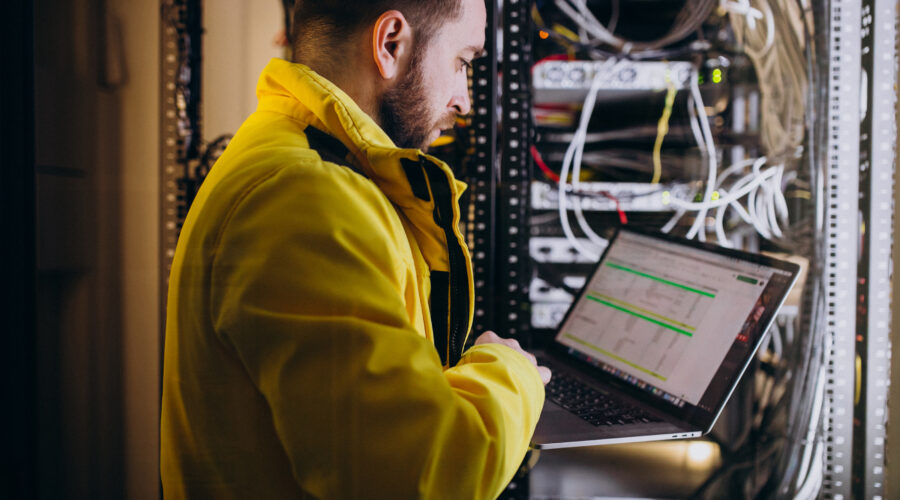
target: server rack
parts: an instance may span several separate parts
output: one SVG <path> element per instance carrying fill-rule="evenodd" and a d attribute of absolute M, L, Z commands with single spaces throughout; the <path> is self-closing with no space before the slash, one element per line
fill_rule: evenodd
<path fill-rule="evenodd" d="M 813 281 L 805 300 L 807 310 L 823 309 L 824 322 L 806 316 L 803 329 L 812 332 L 824 325 L 822 337 L 812 334 L 812 356 L 824 355 L 826 374 L 819 386 L 825 397 L 818 408 L 808 408 L 803 416 L 822 421 L 821 431 L 802 438 L 822 442 L 812 452 L 821 455 L 821 488 L 813 491 L 826 498 L 878 498 L 884 494 L 884 453 L 890 356 L 890 283 L 895 143 L 897 9 L 890 1 L 836 1 L 808 6 L 816 27 L 818 66 L 811 69 L 813 117 L 822 117 L 808 132 L 813 140 L 809 153 L 812 176 L 819 176 L 821 191 L 814 194 L 818 213 L 816 220 L 817 243 L 811 249 Z M 499 269 L 494 283 L 476 292 L 498 296 L 493 327 L 529 341 L 528 308 L 528 225 L 529 190 L 533 167 L 527 148 L 531 147 L 528 69 L 531 65 L 531 30 L 528 12 L 530 2 L 509 0 L 502 5 L 503 77 L 501 171 L 490 178 L 501 178 L 495 196 L 501 205 L 498 218 L 486 221 L 496 225 L 497 249 L 480 254 L 494 257 Z M 786 477 L 772 495 L 810 493 L 791 489 Z M 815 377 L 810 377 L 806 389 L 816 392 Z"/>
<path fill-rule="evenodd" d="M 809 131 L 818 146 L 810 150 L 813 174 L 821 176 L 816 229 L 821 236 L 815 250 L 819 257 L 811 269 L 822 285 L 808 289 L 806 302 L 812 311 L 820 304 L 824 315 L 824 337 L 817 347 L 826 358 L 820 433 L 810 437 L 821 442 L 822 483 L 820 493 L 824 498 L 877 497 L 884 495 L 884 453 L 890 354 L 890 265 L 895 151 L 896 65 L 897 11 L 888 0 L 832 0 L 826 4 L 811 4 L 816 25 L 819 56 L 813 96 L 819 125 Z M 489 24 L 487 44 L 491 56 L 480 60 L 473 71 L 472 172 L 468 180 L 473 193 L 466 234 L 472 250 L 476 286 L 474 334 L 489 328 L 530 342 L 528 287 L 530 275 L 528 225 L 533 164 L 528 150 L 532 143 L 531 102 L 532 31 L 528 13 L 531 1 L 507 0 L 502 4 L 487 0 Z M 211 157 L 199 147 L 202 17 L 200 0 L 161 0 L 162 131 L 161 197 L 162 217 L 161 279 L 164 308 L 167 280 L 178 232 L 198 183 L 197 169 Z M 527 479 L 521 475 L 514 484 L 517 497 L 527 496 Z M 790 489 L 772 491 L 776 497 Z"/>

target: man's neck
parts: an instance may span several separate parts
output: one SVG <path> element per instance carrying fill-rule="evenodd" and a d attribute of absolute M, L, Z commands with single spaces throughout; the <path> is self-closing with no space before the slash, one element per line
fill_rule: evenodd
<path fill-rule="evenodd" d="M 379 111 L 379 97 L 378 82 L 380 77 L 375 66 L 372 61 L 362 57 L 353 57 L 348 55 L 340 64 L 333 61 L 321 61 L 314 55 L 308 58 L 302 58 L 299 62 L 305 65 L 328 80 L 344 92 L 368 115 L 380 126 Z"/>

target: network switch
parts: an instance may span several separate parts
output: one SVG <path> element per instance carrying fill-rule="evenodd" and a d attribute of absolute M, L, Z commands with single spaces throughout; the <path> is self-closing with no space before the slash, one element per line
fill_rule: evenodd
<path fill-rule="evenodd" d="M 621 61 L 612 65 L 607 61 L 566 61 L 552 60 L 539 63 L 534 67 L 532 76 L 535 103 L 565 103 L 583 101 L 596 76 L 600 78 L 600 91 L 614 91 L 618 94 L 624 91 L 645 91 L 666 90 L 670 85 L 679 90 L 688 88 L 692 70 L 692 63 L 684 62 L 640 61 Z"/>
<path fill-rule="evenodd" d="M 672 209 L 668 202 L 673 198 L 686 199 L 689 195 L 688 185 L 665 186 L 660 184 L 636 183 L 584 182 L 579 184 L 578 192 L 582 210 L 587 211 L 616 211 L 616 199 L 620 208 L 626 212 L 664 212 Z M 532 210 L 558 210 L 559 204 L 558 187 L 545 182 L 533 181 L 531 189 Z M 575 193 L 569 192 L 566 202 L 567 209 L 574 209 Z"/>
<path fill-rule="evenodd" d="M 529 241 L 529 252 L 532 259 L 537 262 L 542 263 L 567 264 L 573 264 L 577 263 L 588 264 L 595 262 L 597 260 L 588 258 L 578 251 L 572 243 L 567 238 L 561 237 L 550 237 L 532 236 Z M 585 238 L 579 238 L 577 241 L 584 247 L 591 248 L 598 252 L 602 252 L 603 248 L 598 248 Z"/>

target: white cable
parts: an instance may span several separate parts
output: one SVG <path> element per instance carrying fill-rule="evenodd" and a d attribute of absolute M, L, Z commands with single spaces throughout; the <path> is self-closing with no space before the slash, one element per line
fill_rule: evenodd
<path fill-rule="evenodd" d="M 751 224 L 751 220 L 749 215 L 742 205 L 736 201 L 732 201 L 730 204 L 721 206 L 716 210 L 715 227 L 718 243 L 722 246 L 729 248 L 733 248 L 733 245 L 726 235 L 724 229 L 724 217 L 728 207 L 733 207 L 744 222 Z M 721 187 L 726 179 L 735 173 L 761 160 L 759 159 L 746 159 L 728 167 L 719 174 L 717 182 L 717 189 L 721 198 L 726 197 L 729 192 Z M 745 176 L 733 185 L 731 189 L 740 189 L 750 178 Z"/>
<path fill-rule="evenodd" d="M 573 191 L 580 191 L 580 178 L 583 155 L 586 140 L 587 128 L 592 114 L 595 103 L 596 97 L 590 101 L 586 99 L 585 104 L 582 109 L 582 113 L 579 124 L 579 132 L 574 139 L 570 146 L 575 148 L 572 177 L 572 185 Z M 594 232 L 588 223 L 584 215 L 582 208 L 581 199 L 577 197 L 573 197 L 572 202 L 577 222 L 582 230 L 591 242 L 603 248 L 607 241 Z M 595 85 L 598 80 L 596 73 L 590 90 L 595 94 L 600 90 L 598 86 L 595 90 Z"/>
<path fill-rule="evenodd" d="M 737 212 L 745 223 L 752 225 L 753 221 L 748 211 L 736 200 L 732 200 L 733 196 L 725 197 L 726 200 L 731 200 L 730 204 Z M 730 189 L 732 193 L 737 192 L 742 192 L 742 188 L 759 176 L 751 173 L 750 175 L 746 175 L 733 184 Z M 765 162 L 765 157 L 753 160 L 755 162 Z"/>
<path fill-rule="evenodd" d="M 711 201 L 713 192 L 716 184 L 717 156 L 705 109 L 699 87 L 699 75 L 697 69 L 693 68 L 691 74 L 691 93 L 697 112 L 707 151 L 708 159 L 708 176 L 705 193 L 702 199 L 705 202 Z M 695 237 L 705 223 L 707 209 L 704 205 L 699 211 L 694 222 L 686 236 L 689 240 Z M 703 240 L 702 235 L 699 239 Z"/>
<path fill-rule="evenodd" d="M 625 62 L 624 60 L 619 61 L 611 58 L 598 69 L 592 84 L 591 91 L 595 96 L 592 101 L 585 100 L 579 125 L 581 134 L 577 134 L 570 146 L 575 148 L 572 177 L 572 187 L 574 191 L 580 191 L 580 178 L 583 154 L 589 121 L 592 115 L 596 100 L 596 95 L 599 91 L 599 81 L 598 76 L 601 72 L 605 74 L 614 73 L 617 67 Z M 598 235 L 590 226 L 584 215 L 580 197 L 573 197 L 573 206 L 576 219 L 580 227 L 591 242 L 601 248 L 606 246 L 607 240 Z"/>
<path fill-rule="evenodd" d="M 715 223 L 715 228 L 718 244 L 727 248 L 732 248 L 733 246 L 726 236 L 724 229 L 724 215 L 726 210 L 729 205 L 723 205 L 716 210 Z M 727 191 L 723 189 L 719 189 L 720 195 L 727 195 Z"/>
<path fill-rule="evenodd" d="M 747 167 L 752 165 L 760 159 L 757 158 L 750 159 L 746 159 L 731 165 L 722 171 L 718 176 L 717 187 L 721 186 L 727 178 L 739 171 L 743 170 Z"/>
<path fill-rule="evenodd" d="M 813 500 L 818 498 L 823 479 L 824 459 L 824 448 L 820 440 L 816 439 L 810 471 L 802 485 L 796 492 L 794 498 L 796 500 Z"/>
<path fill-rule="evenodd" d="M 763 182 L 775 174 L 774 169 L 764 170 L 760 176 L 755 176 L 738 190 L 730 193 L 726 196 L 710 202 L 687 202 L 673 197 L 670 202 L 674 207 L 690 210 L 706 210 L 719 207 L 723 205 L 729 204 L 752 192 Z"/>
<path fill-rule="evenodd" d="M 775 187 L 778 177 L 783 171 L 782 164 L 762 171 L 759 167 L 765 163 L 766 157 L 752 160 L 754 167 L 752 172 L 742 177 L 727 190 L 721 187 L 721 180 L 747 165 L 751 160 L 746 160 L 730 167 L 724 171 L 718 183 L 719 199 L 705 202 L 688 202 L 674 198 L 670 202 L 678 212 L 662 230 L 671 230 L 680 215 L 688 210 L 695 211 L 718 209 L 714 220 L 717 239 L 722 246 L 731 246 L 724 232 L 724 213 L 729 206 L 735 210 L 744 221 L 753 226 L 755 230 L 765 237 L 770 238 L 773 232 L 781 231 L 777 223 L 777 201 L 782 193 Z M 745 195 L 749 195 L 746 209 L 737 201 Z"/>
<path fill-rule="evenodd" d="M 756 211 L 759 216 L 758 221 L 759 227 L 765 228 L 766 232 L 780 238 L 782 235 L 775 216 L 775 195 L 769 183 L 764 182 L 760 184 L 761 196 L 757 198 L 754 193 L 753 201 L 756 203 Z M 756 176 L 761 174 L 761 164 L 754 162 L 753 168 L 753 172 Z M 773 167 L 775 173 L 772 178 L 777 182 L 781 171 L 778 166 Z M 780 186 L 774 189 L 780 192 Z M 765 234 L 761 232 L 764 236 L 768 238 Z"/>
<path fill-rule="evenodd" d="M 701 129 L 699 123 L 699 119 L 694 104 L 693 96 L 689 93 L 687 101 L 687 106 L 690 119 L 689 121 L 692 133 L 696 142 L 701 155 L 701 159 L 705 160 L 707 155 L 707 150 Z M 684 209 L 677 209 L 672 218 L 661 228 L 661 232 L 666 233 L 671 231 L 687 211 Z M 689 199 L 693 199 L 695 193 L 692 192 Z"/>
<path fill-rule="evenodd" d="M 789 344 L 793 344 L 794 330 L 794 321 L 796 316 L 791 316 L 786 323 L 786 340 Z"/>
<path fill-rule="evenodd" d="M 570 4 L 563 0 L 555 0 L 556 6 L 576 23 L 579 27 L 583 28 L 586 32 L 598 39 L 612 45 L 620 45 L 622 41 L 608 32 L 602 25 L 594 25 L 579 12 L 574 9 Z"/>
<path fill-rule="evenodd" d="M 770 8 L 766 2 L 761 2 L 766 12 L 764 13 L 757 9 L 751 6 L 749 0 L 738 0 L 734 1 L 720 0 L 720 7 L 730 13 L 744 16 L 750 31 L 756 31 L 756 20 L 765 18 L 767 31 L 766 34 L 766 43 L 762 52 L 768 51 L 774 44 L 775 29 L 774 24 L 774 18 Z"/>
<path fill-rule="evenodd" d="M 660 230 L 661 232 L 666 233 L 670 232 L 681 218 L 683 217 L 687 210 L 683 208 L 677 208 L 673 216 Z"/>
<path fill-rule="evenodd" d="M 779 169 L 776 177 L 773 181 L 773 185 L 776 196 L 775 200 L 777 209 L 782 222 L 788 224 L 789 212 L 785 196 L 784 195 L 784 190 L 786 186 L 784 183 L 784 164 L 778 166 Z M 794 175 L 796 178 L 796 172 L 792 172 Z"/>
<path fill-rule="evenodd" d="M 581 154 L 579 150 L 583 151 L 587 128 L 596 100 L 602 80 L 603 71 L 598 70 L 594 75 L 591 86 L 585 99 L 579 124 L 572 141 L 566 151 L 560 175 L 558 194 L 560 220 L 565 236 L 577 251 L 587 258 L 594 260 L 599 259 L 599 253 L 587 249 L 575 236 L 569 224 L 566 203 L 566 189 L 570 167 L 575 156 L 578 155 L 577 168 L 580 173 L 580 166 Z M 573 206 L 580 206 L 580 200 L 573 196 Z M 577 174 L 573 173 L 573 186 L 577 185 Z M 600 237 L 591 231 L 598 239 Z M 592 240 L 594 244 L 598 243 Z"/>
<path fill-rule="evenodd" d="M 692 133 L 703 158 L 704 160 L 707 151 L 699 123 L 699 120 L 694 103 L 693 96 L 689 94 L 687 102 L 688 106 L 688 111 L 690 119 L 689 121 Z"/>
<path fill-rule="evenodd" d="M 777 323 L 773 323 L 770 328 L 771 332 L 772 345 L 772 349 L 775 354 L 780 360 L 783 354 L 783 345 L 781 333 L 781 330 Z"/>
<path fill-rule="evenodd" d="M 821 467 L 820 444 L 816 438 L 821 413 L 824 401 L 825 366 L 829 363 L 825 360 L 817 376 L 813 404 L 806 436 L 806 445 L 801 459 L 800 466 L 797 476 L 798 491 L 794 498 L 813 498 L 812 494 L 818 492 L 818 484 L 821 480 Z M 807 482 L 814 479 L 814 483 Z"/>

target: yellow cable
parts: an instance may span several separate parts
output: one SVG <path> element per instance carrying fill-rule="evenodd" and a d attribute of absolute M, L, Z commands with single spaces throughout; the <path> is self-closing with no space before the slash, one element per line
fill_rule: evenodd
<path fill-rule="evenodd" d="M 533 4 L 531 12 L 532 18 L 538 26 L 544 26 L 545 24 L 541 16 L 536 4 Z"/>
<path fill-rule="evenodd" d="M 658 184 L 660 180 L 662 168 L 661 161 L 661 148 L 663 140 L 669 129 L 668 125 L 674 102 L 675 95 L 677 91 L 667 72 L 666 77 L 668 88 L 665 100 L 665 106 L 661 117 L 658 123 L 658 131 L 653 151 L 653 177 L 651 183 Z"/>
<path fill-rule="evenodd" d="M 580 42 L 580 38 L 577 34 L 566 27 L 556 22 L 552 27 L 553 30 L 564 37 L 573 42 Z"/>

